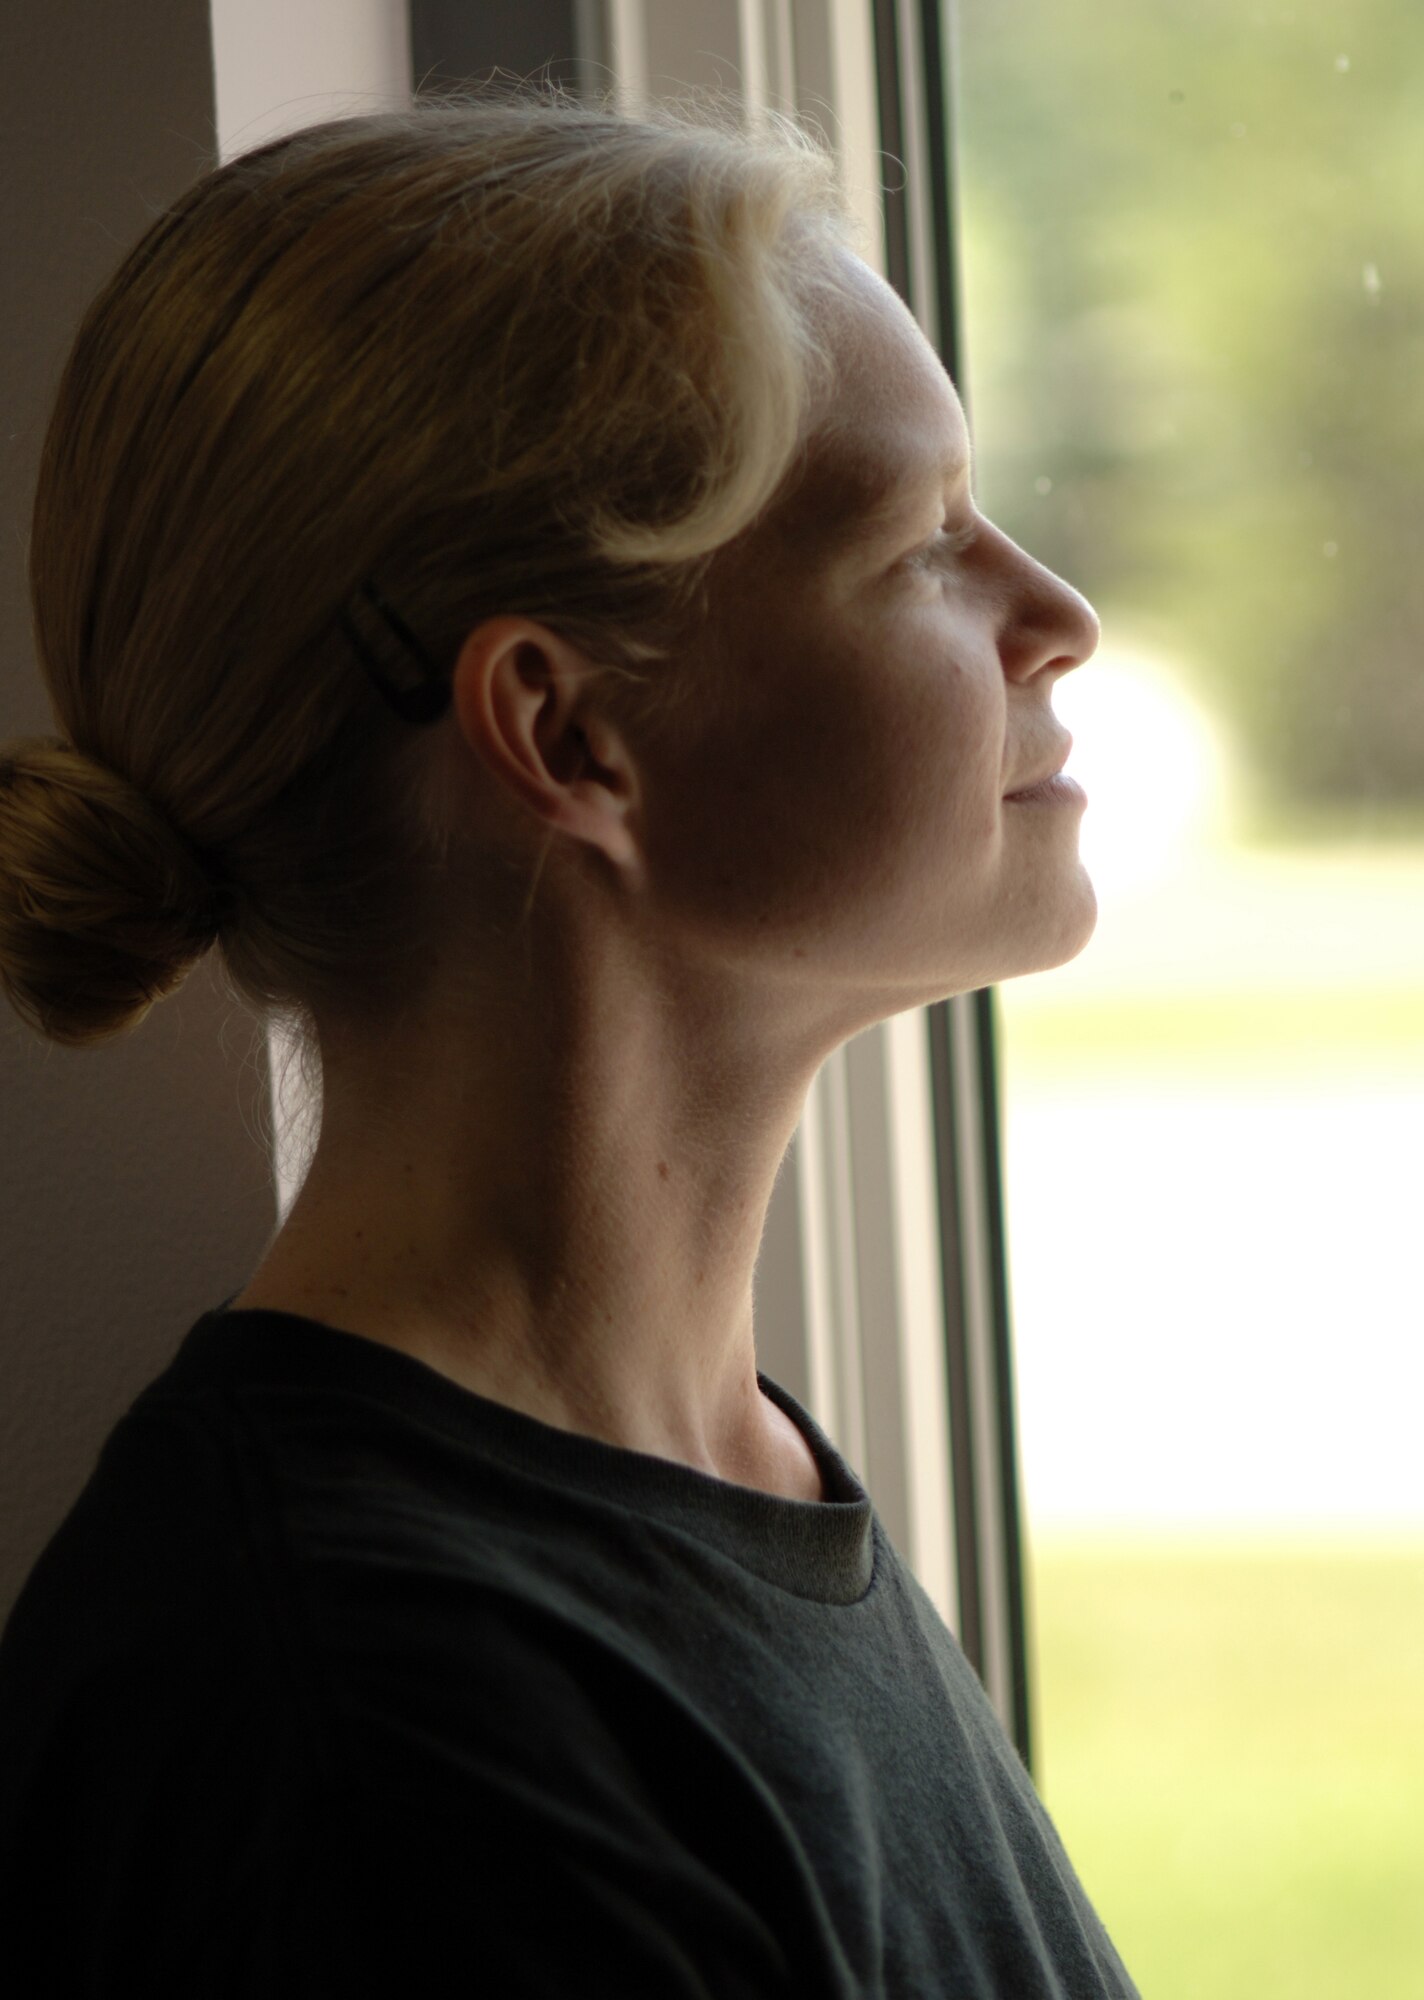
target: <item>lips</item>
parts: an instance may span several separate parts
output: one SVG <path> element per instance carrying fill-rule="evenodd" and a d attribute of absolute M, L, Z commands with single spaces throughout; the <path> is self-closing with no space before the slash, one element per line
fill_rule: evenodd
<path fill-rule="evenodd" d="M 1062 772 L 1072 748 L 1073 738 L 1065 732 L 1062 739 L 1051 753 L 1051 761 L 1045 761 L 1035 774 L 1027 776 L 1009 792 L 1003 795 L 1006 800 L 1020 798 L 1039 791 Z"/>

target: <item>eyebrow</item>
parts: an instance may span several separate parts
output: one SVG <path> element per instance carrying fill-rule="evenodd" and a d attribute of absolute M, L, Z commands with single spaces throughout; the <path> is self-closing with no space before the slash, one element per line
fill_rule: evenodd
<path fill-rule="evenodd" d="M 838 542 L 887 532 L 911 515 L 919 496 L 960 484 L 972 471 L 972 457 L 966 453 L 945 461 L 927 461 L 916 467 L 912 475 L 902 471 L 889 480 L 882 480 L 865 489 L 837 520 L 835 537 Z"/>

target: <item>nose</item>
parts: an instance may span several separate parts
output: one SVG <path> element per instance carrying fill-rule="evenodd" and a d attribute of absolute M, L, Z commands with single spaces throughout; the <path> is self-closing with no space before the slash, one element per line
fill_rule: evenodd
<path fill-rule="evenodd" d="M 1006 615 L 1000 638 L 1000 655 L 1006 677 L 1025 683 L 1048 671 L 1056 676 L 1076 668 L 1090 658 L 1099 644 L 1101 624 L 1091 604 L 1075 589 L 1004 536 L 1006 560 L 1011 564 L 1012 578 L 1006 578 Z"/>

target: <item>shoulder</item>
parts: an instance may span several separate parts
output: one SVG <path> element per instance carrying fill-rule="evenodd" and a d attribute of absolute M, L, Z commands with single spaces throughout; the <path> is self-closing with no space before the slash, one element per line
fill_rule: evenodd
<path fill-rule="evenodd" d="M 85 1485 L 36 1560 L 17 1599 L 0 1654 L 12 1671 L 28 1652 L 42 1653 L 54 1669 L 140 1648 L 157 1629 L 170 1622 L 206 1632 L 214 1611 L 233 1609 L 233 1594 L 225 1581 L 240 1509 L 229 1475 L 193 1411 L 182 1415 L 140 1400 L 111 1432 Z"/>

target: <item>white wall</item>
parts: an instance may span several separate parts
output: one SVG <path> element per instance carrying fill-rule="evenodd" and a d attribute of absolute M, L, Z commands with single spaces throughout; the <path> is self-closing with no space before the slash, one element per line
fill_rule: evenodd
<path fill-rule="evenodd" d="M 210 0 L 217 128 L 220 155 L 224 160 L 289 130 L 333 117 L 405 106 L 411 100 L 410 41 L 406 0 Z"/>

